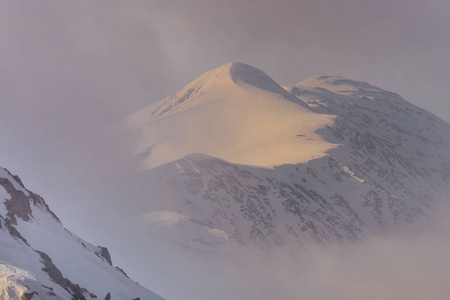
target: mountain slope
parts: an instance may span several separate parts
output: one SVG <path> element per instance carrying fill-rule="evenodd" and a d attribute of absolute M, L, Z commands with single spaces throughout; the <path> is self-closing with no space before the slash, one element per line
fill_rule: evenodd
<path fill-rule="evenodd" d="M 281 91 L 276 83 L 260 70 L 241 64 L 229 64 L 203 75 L 174 96 L 134 114 L 124 121 L 127 134 L 126 141 L 133 144 L 133 151 L 140 171 L 129 181 L 134 192 L 142 195 L 135 200 L 140 212 L 146 212 L 139 216 L 141 226 L 148 227 L 184 245 L 201 250 L 222 251 L 265 250 L 293 244 L 300 245 L 311 240 L 320 243 L 355 241 L 370 235 L 397 230 L 408 230 L 431 221 L 440 201 L 450 192 L 450 125 L 431 114 L 407 102 L 399 96 L 364 83 L 339 77 L 314 77 Z M 171 155 L 159 156 L 157 148 Z M 296 145 L 287 151 L 281 145 Z M 236 65 L 240 72 L 232 71 Z M 247 130 L 253 126 L 259 130 Z M 160 137 L 156 132 L 162 129 Z"/>
<path fill-rule="evenodd" d="M 0 166 L 0 299 L 74 299 L 78 300 L 91 299 L 163 299 L 129 279 L 127 275 L 119 268 L 113 266 L 108 250 L 103 247 L 95 246 L 83 240 L 65 229 L 58 218 L 48 207 L 41 197 L 26 189 L 19 178 Z"/>
<path fill-rule="evenodd" d="M 450 176 L 450 125 L 432 114 L 409 103 L 396 94 L 381 90 L 365 83 L 334 77 L 314 77 L 292 87 L 292 93 L 307 102 L 313 110 L 319 113 L 333 113 L 337 115 L 334 126 L 328 127 L 319 133 L 328 140 L 340 144 L 339 149 L 332 149 L 328 153 L 346 165 L 367 183 L 376 188 L 421 209 L 425 213 L 429 207 L 446 198 Z"/>

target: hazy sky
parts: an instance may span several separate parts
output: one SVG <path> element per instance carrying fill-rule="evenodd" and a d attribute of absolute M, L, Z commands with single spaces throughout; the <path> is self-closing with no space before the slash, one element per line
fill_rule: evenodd
<path fill-rule="evenodd" d="M 378 87 L 398 93 L 409 101 L 450 121 L 450 2 L 445 0 L 227 0 L 68 1 L 44 0 L 36 1 L 4 0 L 0 2 L 0 146 L 0 164 L 21 176 L 27 186 L 42 195 L 68 228 L 88 239 L 101 243 L 103 237 L 88 228 L 103 222 L 101 210 L 109 196 L 95 163 L 90 155 L 95 150 L 84 140 L 93 132 L 122 117 L 174 93 L 202 73 L 230 61 L 247 63 L 263 70 L 281 84 L 293 84 L 313 75 L 338 75 L 368 82 Z"/>

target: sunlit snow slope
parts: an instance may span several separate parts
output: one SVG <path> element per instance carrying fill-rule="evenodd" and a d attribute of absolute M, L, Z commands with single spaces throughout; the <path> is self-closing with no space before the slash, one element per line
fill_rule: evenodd
<path fill-rule="evenodd" d="M 304 103 L 287 92 L 262 71 L 247 65 L 236 63 L 230 63 L 204 74 L 189 84 L 176 94 L 144 109 L 125 119 L 125 124 L 128 137 L 127 142 L 131 145 L 133 153 L 139 161 L 139 170 L 149 169 L 180 158 L 186 155 L 197 152 L 220 158 L 234 163 L 268 167 L 290 163 L 304 162 L 321 156 L 334 145 L 323 140 L 314 131 L 332 123 L 333 115 L 318 115 L 310 111 Z"/>
<path fill-rule="evenodd" d="M 95 246 L 83 240 L 65 229 L 58 218 L 48 207 L 41 197 L 26 189 L 19 178 L 0 166 L 0 299 L 4 300 L 13 299 L 73 299 L 77 300 L 92 299 L 111 299 L 115 300 L 148 299 L 158 300 L 163 299 L 130 279 L 120 268 L 113 266 L 108 250 L 103 247 Z"/>

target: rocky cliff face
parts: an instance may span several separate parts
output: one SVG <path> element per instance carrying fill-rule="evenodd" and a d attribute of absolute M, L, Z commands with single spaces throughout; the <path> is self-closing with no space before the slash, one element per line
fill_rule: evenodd
<path fill-rule="evenodd" d="M 78 300 L 93 299 L 105 299 L 109 294 L 109 299 L 163 299 L 132 281 L 118 268 L 113 266 L 109 252 L 106 248 L 92 245 L 73 234 L 64 228 L 60 221 L 40 196 L 26 189 L 18 176 L 13 175 L 7 170 L 0 167 L 0 299 L 74 299 Z"/>

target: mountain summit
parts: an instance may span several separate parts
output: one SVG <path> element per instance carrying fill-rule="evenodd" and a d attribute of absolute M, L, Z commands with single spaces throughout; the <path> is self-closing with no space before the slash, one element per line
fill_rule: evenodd
<path fill-rule="evenodd" d="M 174 95 L 144 109 L 127 118 L 123 122 L 126 128 L 127 141 L 132 147 L 132 151 L 138 160 L 140 170 L 150 169 L 193 153 L 203 153 L 235 163 L 266 167 L 303 162 L 325 155 L 325 152 L 336 146 L 323 140 L 315 131 L 332 123 L 333 115 L 317 114 L 310 110 L 305 103 L 288 92 L 262 71 L 248 65 L 237 63 L 228 63 L 223 66 L 203 74 Z"/>
<path fill-rule="evenodd" d="M 283 88 L 262 71 L 247 65 L 230 63 L 202 75 L 173 96 L 140 111 L 125 119 L 123 125 L 127 134 L 124 142 L 130 144 L 139 170 L 132 182 L 133 191 L 141 191 L 145 197 L 134 201 L 143 214 L 138 217 L 144 227 L 152 228 L 171 239 L 193 248 L 215 251 L 267 250 L 294 244 L 300 245 L 310 240 L 322 244 L 360 240 L 377 233 L 405 230 L 433 219 L 440 202 L 450 191 L 450 125 L 431 114 L 409 103 L 398 95 L 362 82 L 334 76 L 317 76 Z"/>

